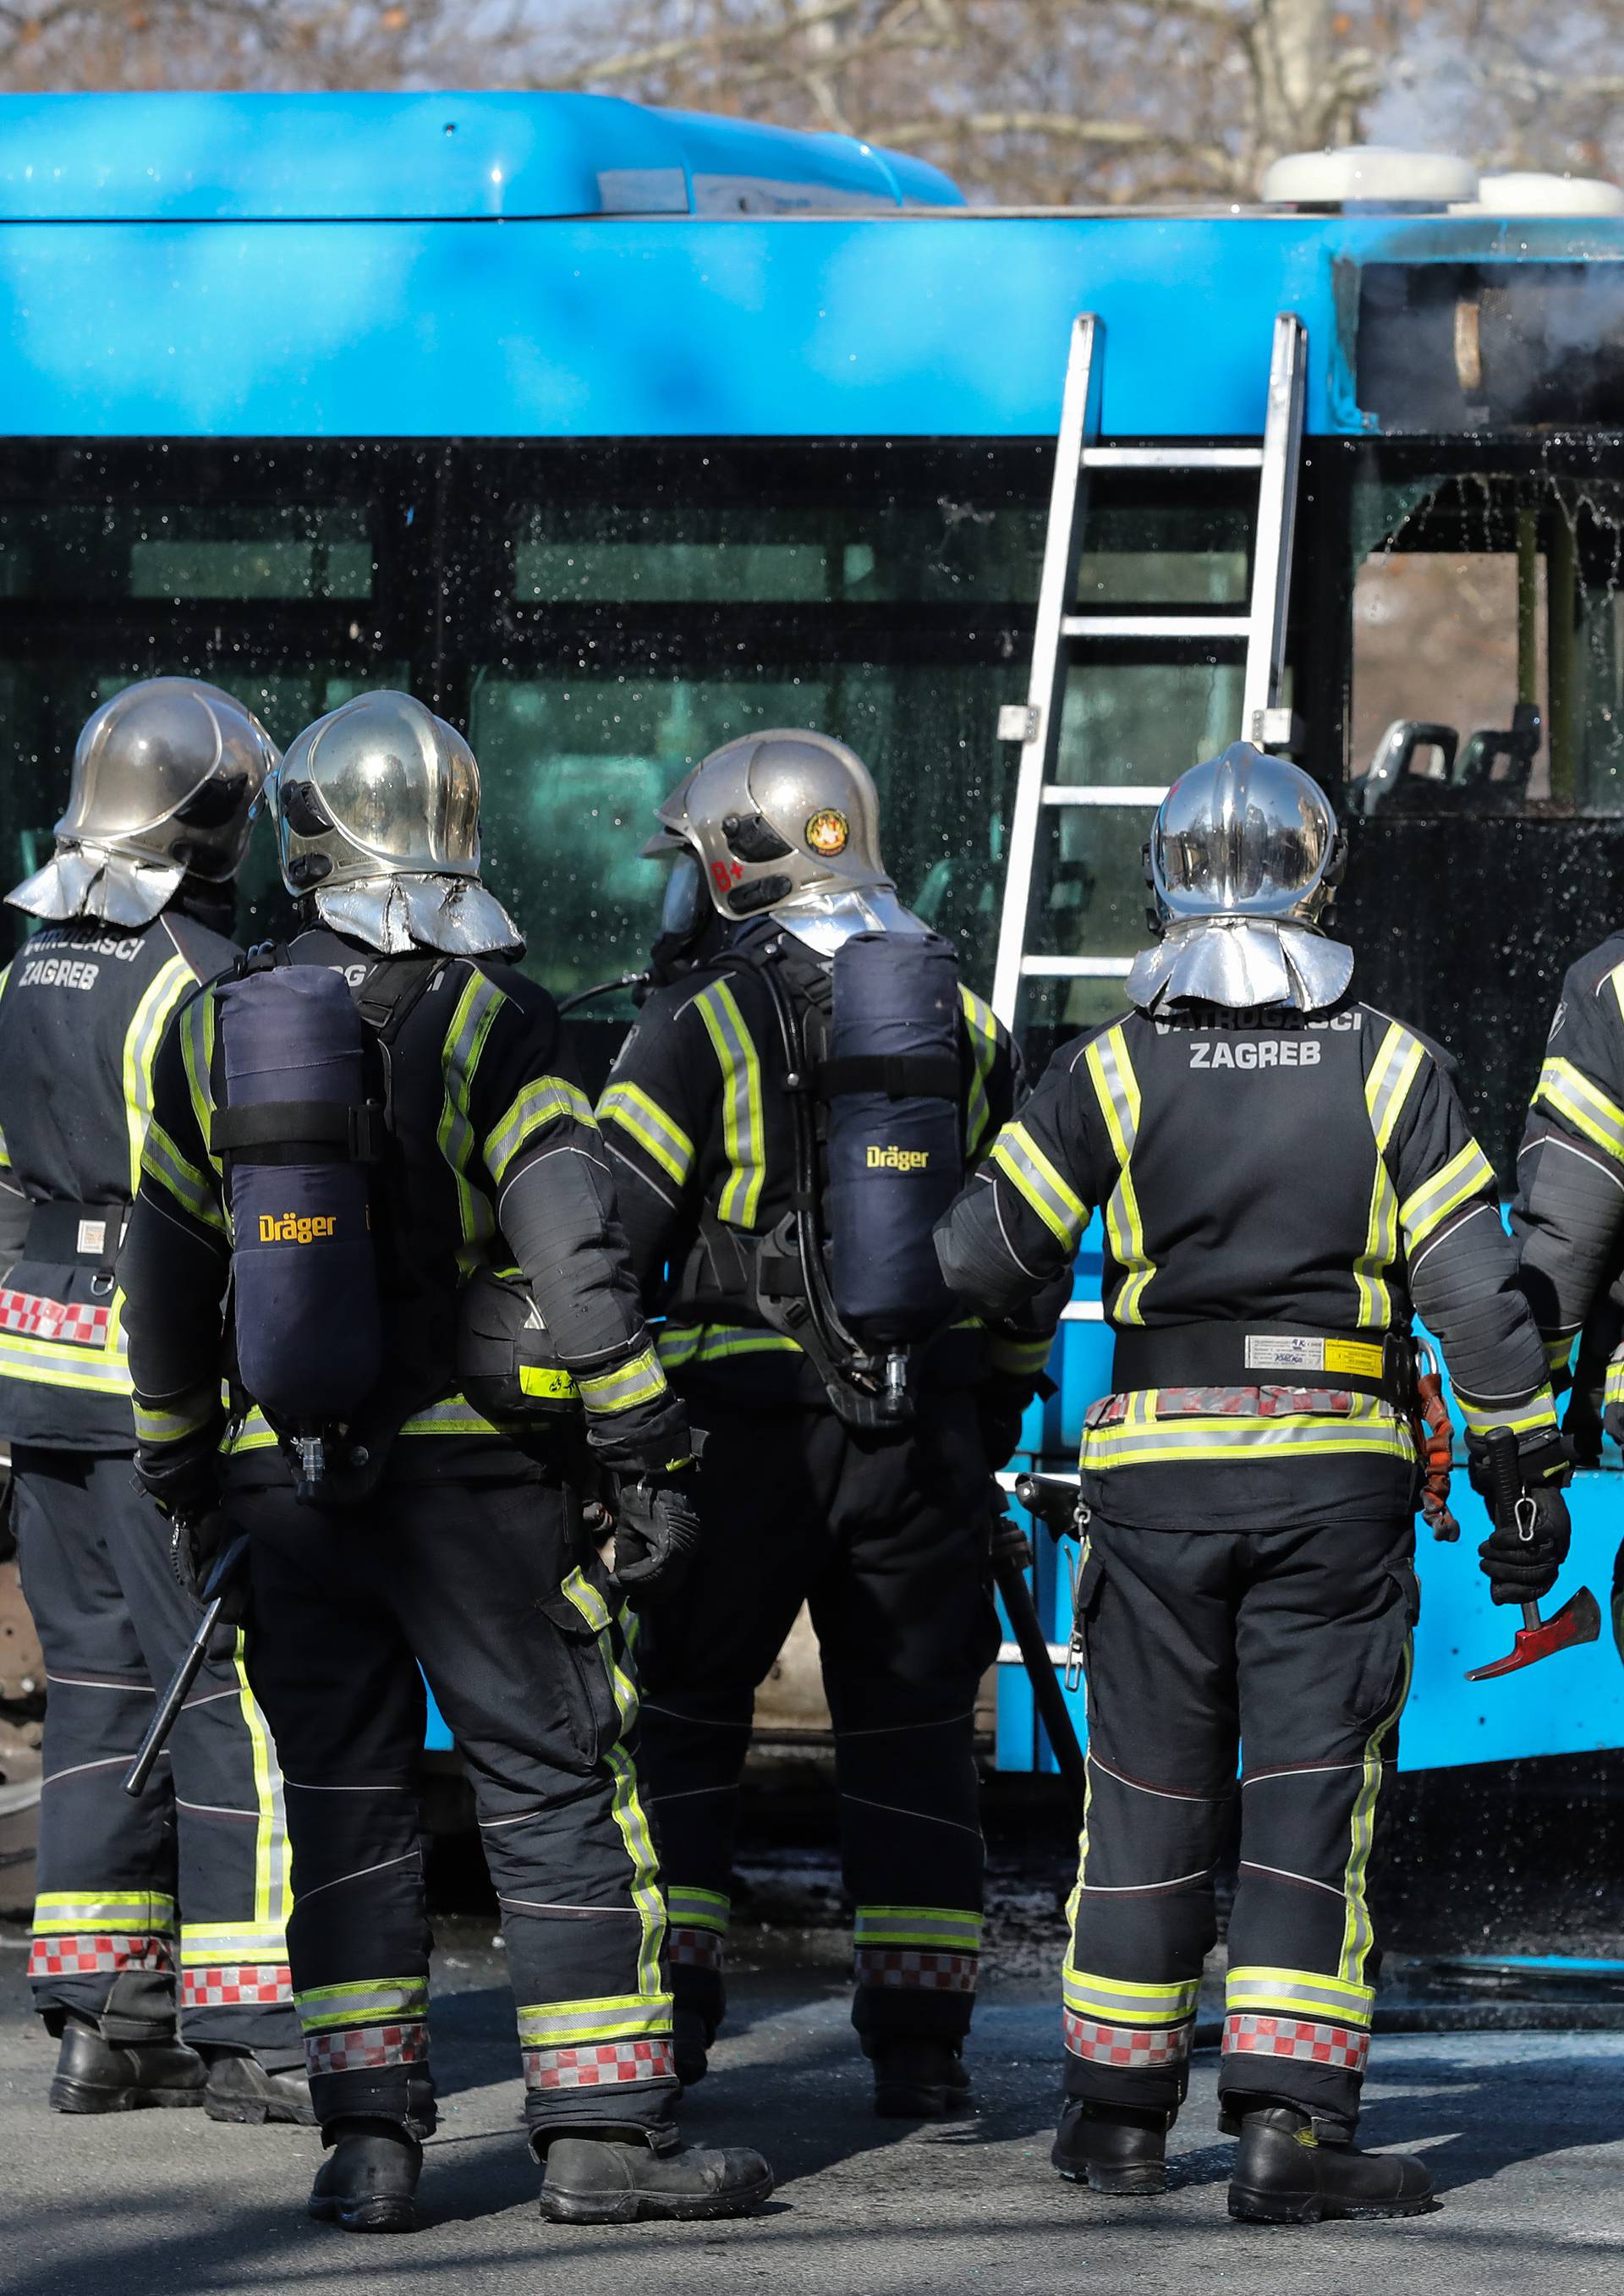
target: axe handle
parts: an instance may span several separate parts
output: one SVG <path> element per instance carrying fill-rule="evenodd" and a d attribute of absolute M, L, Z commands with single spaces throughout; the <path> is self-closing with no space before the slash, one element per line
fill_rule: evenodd
<path fill-rule="evenodd" d="M 994 1557 L 994 1575 L 1033 1690 L 1035 1702 L 1079 1826 L 1082 1825 L 1087 1796 L 1087 1775 L 1085 1759 L 1022 1569 L 1013 1557 Z"/>

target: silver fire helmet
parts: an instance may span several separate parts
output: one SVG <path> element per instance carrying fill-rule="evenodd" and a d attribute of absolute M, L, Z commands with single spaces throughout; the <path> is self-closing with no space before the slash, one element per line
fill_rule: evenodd
<path fill-rule="evenodd" d="M 409 694 L 383 691 L 357 695 L 299 734 L 267 786 L 283 881 L 292 895 L 311 898 L 325 923 L 390 955 L 424 947 L 465 955 L 522 953 L 523 940 L 513 921 L 480 881 L 480 775 L 472 751 L 455 730 Z"/>
<path fill-rule="evenodd" d="M 656 811 L 663 828 L 642 849 L 647 857 L 689 852 L 698 857 L 713 906 L 731 922 L 742 922 L 770 912 L 814 946 L 833 947 L 855 931 L 923 931 L 899 902 L 880 853 L 878 797 L 872 776 L 854 750 L 830 736 L 807 730 L 778 729 L 736 738 L 703 758 Z"/>
<path fill-rule="evenodd" d="M 1328 800 L 1316 781 L 1290 762 L 1239 742 L 1217 758 L 1197 765 L 1174 783 L 1157 810 L 1145 857 L 1160 940 L 1136 958 L 1126 982 L 1129 999 L 1148 1013 L 1185 999 L 1243 1010 L 1281 1004 L 1313 1012 L 1336 1002 L 1352 977 L 1353 954 L 1319 931 L 1345 864 L 1345 842 Z"/>
<path fill-rule="evenodd" d="M 54 858 L 5 897 L 11 905 L 53 922 L 84 916 L 128 927 L 144 925 L 159 914 L 188 875 L 219 884 L 234 877 L 247 844 L 250 814 L 278 751 L 259 721 L 234 697 L 199 679 L 164 676 L 133 684 L 101 705 L 88 718 L 75 746 L 68 808 L 56 825 Z"/>

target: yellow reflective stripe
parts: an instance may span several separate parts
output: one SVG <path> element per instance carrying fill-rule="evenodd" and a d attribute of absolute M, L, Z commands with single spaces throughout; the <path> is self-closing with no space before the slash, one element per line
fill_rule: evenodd
<path fill-rule="evenodd" d="M 181 1929 L 181 1959 L 184 1966 L 197 1966 L 223 1961 L 283 1964 L 288 1960 L 283 1924 L 230 1924 L 182 1921 Z"/>
<path fill-rule="evenodd" d="M 588 1582 L 578 1566 L 571 1570 L 562 1583 L 561 1591 L 595 1634 L 607 1630 L 611 1623 L 611 1614 L 601 1594 Z"/>
<path fill-rule="evenodd" d="M 988 1082 L 997 1057 L 999 1039 L 997 1021 L 988 1004 L 961 983 L 960 1000 L 971 1046 L 972 1070 L 965 1112 L 964 1136 L 966 1157 L 972 1160 L 991 1123 Z"/>
<path fill-rule="evenodd" d="M 1141 1096 L 1122 1026 L 1118 1024 L 1089 1045 L 1086 1065 L 1120 1167 L 1118 1180 L 1105 1208 L 1105 1223 L 1113 1257 L 1124 1271 L 1124 1280 L 1111 1306 L 1111 1320 L 1118 1324 L 1144 1324 L 1144 1293 L 1155 1271 L 1144 1248 L 1143 1224 L 1130 1169 L 1141 1115 Z"/>
<path fill-rule="evenodd" d="M 138 1191 L 142 1167 L 142 1150 L 152 1111 L 152 1063 L 165 1025 L 183 996 L 195 985 L 196 977 L 188 963 L 176 954 L 160 965 L 138 1003 L 124 1040 L 122 1079 L 128 1141 L 128 1163 L 131 1197 Z"/>
<path fill-rule="evenodd" d="M 1230 2012 L 1270 2011 L 1322 2020 L 1328 2016 L 1368 2026 L 1374 1999 L 1374 1988 L 1341 1977 L 1311 1971 L 1263 1967 L 1241 1967 L 1229 1970 L 1226 1984 L 1226 2006 Z"/>
<path fill-rule="evenodd" d="M 671 1999 L 663 1986 L 661 1963 L 668 1921 L 652 1831 L 639 1795 L 636 1767 L 626 1743 L 636 1726 L 639 1704 L 637 1688 L 618 1655 L 613 1622 L 603 1599 L 576 1570 L 564 1580 L 562 1592 L 589 1624 L 597 1623 L 596 1644 L 619 1717 L 619 1738 L 604 1757 L 613 1778 L 611 1812 L 631 1868 L 630 1893 L 641 1922 L 637 1997 L 649 2005 L 648 2014 L 669 2019 Z M 597 2036 L 601 2038 L 634 2038 L 642 2031 L 667 2030 L 659 2022 Z M 529 2013 L 521 2009 L 521 2026 Z"/>
<path fill-rule="evenodd" d="M 1365 1097 L 1378 1154 L 1383 1153 L 1390 1144 L 1399 1116 L 1425 1059 L 1424 1048 L 1407 1029 L 1396 1021 L 1390 1022 L 1365 1085 Z"/>
<path fill-rule="evenodd" d="M 430 1989 L 426 1980 L 416 1976 L 369 1980 L 360 1980 L 298 1992 L 293 1998 L 302 2030 L 309 2032 L 341 2030 L 374 2021 L 414 2021 L 427 2018 Z"/>
<path fill-rule="evenodd" d="M 750 1229 L 755 1223 L 766 1173 L 761 1072 L 755 1046 L 729 986 L 718 980 L 694 1000 L 720 1066 L 723 1086 L 724 1147 L 731 1168 L 718 1202 L 718 1215 L 725 1222 Z"/>
<path fill-rule="evenodd" d="M 1062 1995 L 1064 2005 L 1073 2014 L 1096 2017 L 1106 2022 L 1150 2027 L 1183 2023 L 1194 2016 L 1200 1990 L 1200 1979 L 1157 1983 L 1136 1982 L 1077 1969 L 1068 1959 L 1062 1969 Z"/>
<path fill-rule="evenodd" d="M 1571 1062 L 1560 1057 L 1546 1057 L 1534 1095 L 1534 1105 L 1543 1104 L 1614 1160 L 1624 1163 L 1624 1109 Z"/>
<path fill-rule="evenodd" d="M 1546 1339 L 1543 1341 L 1548 1365 L 1554 1375 L 1567 1371 L 1577 1332 L 1571 1332 L 1562 1336 Z"/>
<path fill-rule="evenodd" d="M 134 1391 L 124 1352 L 111 1346 L 106 1351 L 76 1343 L 43 1341 L 36 1336 L 0 1332 L 0 1376 L 23 1383 L 130 1397 Z"/>
<path fill-rule="evenodd" d="M 751 1328 L 721 1325 L 665 1327 L 658 1336 L 658 1349 L 662 1364 L 668 1369 L 751 1355 L 783 1353 L 802 1354 L 798 1343 L 786 1335 Z"/>
<path fill-rule="evenodd" d="M 731 1902 L 726 1896 L 690 1886 L 669 1884 L 666 1892 L 669 1919 L 673 1925 L 725 1933 L 730 1925 Z"/>
<path fill-rule="evenodd" d="M 189 1096 L 200 1138 L 205 1144 L 217 1177 L 223 1176 L 223 1160 L 213 1154 L 211 1144 L 213 1103 L 212 1073 L 216 1024 L 215 999 L 212 990 L 206 990 L 185 1008 L 179 1025 L 183 1062 L 187 1079 Z"/>
<path fill-rule="evenodd" d="M 651 1344 L 615 1369 L 599 1374 L 576 1373 L 576 1382 L 584 1403 L 590 1411 L 603 1414 L 614 1414 L 663 1398 L 668 1390 L 656 1349 Z"/>
<path fill-rule="evenodd" d="M 472 1082 L 488 1032 L 504 1001 L 501 992 L 477 968 L 472 971 L 455 1007 L 442 1046 L 444 1098 L 436 1139 L 455 1183 L 462 1236 L 465 1244 L 479 1241 L 495 1232 L 494 1210 L 468 1177 L 475 1151 L 475 1135 L 470 1111 Z"/>
<path fill-rule="evenodd" d="M 1284 1451 L 1295 1457 L 1362 1453 L 1414 1460 L 1414 1442 L 1409 1429 L 1380 1398 L 1355 1397 L 1350 1413 L 1333 1414 L 1302 1414 L 1285 1416 L 1205 1414 L 1161 1422 L 1155 1416 L 1156 1390 L 1137 1390 L 1128 1398 L 1128 1416 L 1121 1422 L 1085 1431 L 1080 1460 L 1086 1472 L 1162 1463 L 1214 1462 Z"/>
<path fill-rule="evenodd" d="M 1405 1200 L 1400 1209 L 1400 1219 L 1408 1248 L 1414 1252 L 1460 1204 L 1494 1186 L 1494 1173 L 1477 1142 L 1471 1140 L 1439 1171 Z"/>
<path fill-rule="evenodd" d="M 854 1911 L 854 1941 L 857 1947 L 887 1946 L 925 1948 L 977 1954 L 982 1943 L 983 1920 L 980 1914 L 966 1909 L 924 1906 L 858 1905 Z"/>
<path fill-rule="evenodd" d="M 0 1130 L 0 1168 L 8 1170 L 12 1169 L 12 1160 L 4 1136 L 4 1132 Z"/>
<path fill-rule="evenodd" d="M 1015 1120 L 1003 1128 L 990 1152 L 988 1160 L 1005 1173 L 1032 1210 L 1069 1251 L 1076 1248 L 1087 1218 L 1087 1208 L 1022 1124 Z"/>
<path fill-rule="evenodd" d="M 988 1335 L 988 1359 L 991 1369 L 1016 1375 L 1042 1373 L 1047 1363 L 1054 1343 L 1049 1339 L 1017 1339 L 994 1332 Z"/>
<path fill-rule="evenodd" d="M 1456 1390 L 1456 1398 L 1468 1432 L 1483 1436 L 1497 1427 L 1505 1427 L 1517 1435 L 1549 1429 L 1555 1431 L 1556 1417 L 1554 1396 L 1548 1386 L 1541 1389 L 1531 1399 L 1513 1405 L 1479 1405 Z"/>
<path fill-rule="evenodd" d="M 573 1377 L 561 1367 L 521 1365 L 519 1368 L 519 1387 L 522 1394 L 541 1398 L 574 1401 L 578 1398 L 578 1390 Z"/>
<path fill-rule="evenodd" d="M 186 1392 L 184 1396 L 168 1398 L 163 1406 L 146 1403 L 135 1397 L 134 1406 L 136 1439 L 144 1445 L 178 1441 L 208 1427 L 218 1409 L 218 1387 L 210 1382 Z"/>
<path fill-rule="evenodd" d="M 398 1431 L 402 1437 L 507 1437 L 521 1422 L 498 1423 L 484 1416 L 458 1395 L 423 1409 L 405 1422 Z M 223 1456 L 232 1456 L 276 1447 L 277 1437 L 256 1406 L 220 1446 Z"/>
<path fill-rule="evenodd" d="M 641 1087 L 629 1082 L 611 1083 L 599 1102 L 598 1113 L 601 1122 L 613 1122 L 630 1136 L 644 1151 L 680 1187 L 693 1170 L 695 1152 L 691 1136 Z"/>
<path fill-rule="evenodd" d="M 233 1660 L 239 1685 L 239 1703 L 250 1746 L 258 1817 L 256 1832 L 254 1915 L 258 1926 L 285 1925 L 291 1909 L 291 1864 L 281 1774 L 264 1718 L 250 1688 L 245 1664 L 245 1636 L 238 1630 Z"/>
<path fill-rule="evenodd" d="M 142 1175 L 153 1180 L 193 1218 L 225 1234 L 226 1222 L 210 1180 L 179 1151 L 165 1129 L 154 1118 L 148 1125 L 141 1156 Z"/>
<path fill-rule="evenodd" d="M 1346 1913 L 1340 1969 L 1341 1981 L 1350 1989 L 1362 1990 L 1366 1961 L 1374 1939 L 1366 1887 L 1374 1829 L 1374 1814 L 1383 1775 L 1382 1749 L 1385 1740 L 1398 1722 L 1407 1699 L 1413 1664 L 1413 1641 L 1407 1636 L 1397 1696 L 1391 1710 L 1377 1724 L 1364 1750 L 1362 1779 L 1351 1812 L 1349 1852 L 1343 1882 Z"/>
<path fill-rule="evenodd" d="M 597 1126 L 590 1103 L 580 1089 L 568 1080 L 548 1076 L 528 1082 L 484 1143 L 484 1161 L 493 1181 L 499 1185 L 521 1149 L 539 1129 L 560 1117 L 569 1119 L 595 1133 Z"/>
<path fill-rule="evenodd" d="M 59 1934 L 65 1931 L 111 1928 L 162 1935 L 172 1933 L 176 1926 L 176 1899 L 169 1894 L 140 1889 L 126 1890 L 100 1890 L 91 1893 L 55 1891 L 37 1893 L 34 1903 L 33 1932 L 36 1936 Z"/>
<path fill-rule="evenodd" d="M 1392 1298 L 1385 1275 L 1398 1255 L 1399 1237 L 1399 1203 L 1385 1154 L 1394 1128 L 1425 1056 L 1423 1047 L 1398 1022 L 1390 1022 L 1364 1086 L 1375 1153 L 1366 1242 L 1354 1267 L 1357 1301 L 1357 1323 L 1360 1328 L 1386 1329 L 1392 1320 Z"/>
<path fill-rule="evenodd" d="M 668 1994 L 640 1995 L 521 2005 L 517 2010 L 521 2047 L 562 2047 L 617 2040 L 663 2036 L 670 2030 L 671 2004 Z"/>

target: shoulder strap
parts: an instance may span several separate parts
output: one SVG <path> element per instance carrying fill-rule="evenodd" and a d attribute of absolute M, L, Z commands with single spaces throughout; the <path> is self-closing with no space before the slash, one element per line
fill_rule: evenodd
<path fill-rule="evenodd" d="M 446 970 L 450 960 L 441 957 L 427 964 L 419 957 L 385 959 L 371 968 L 357 995 L 357 1008 L 383 1045 L 392 1046 L 415 1006 Z"/>

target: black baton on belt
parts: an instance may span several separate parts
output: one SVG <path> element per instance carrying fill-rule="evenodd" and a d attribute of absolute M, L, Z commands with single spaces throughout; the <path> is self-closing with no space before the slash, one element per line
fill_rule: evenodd
<path fill-rule="evenodd" d="M 122 1785 L 125 1793 L 136 1799 L 144 1792 L 152 1770 L 205 1660 L 232 1584 L 245 1562 L 248 1550 L 248 1535 L 240 1532 L 224 1547 L 208 1578 L 203 1591 L 205 1607 L 191 1641 L 162 1698 Z"/>

